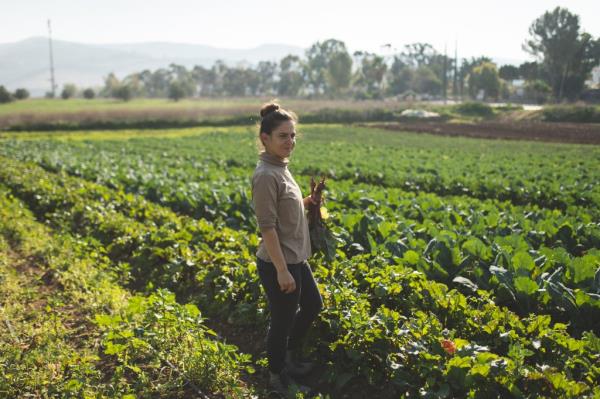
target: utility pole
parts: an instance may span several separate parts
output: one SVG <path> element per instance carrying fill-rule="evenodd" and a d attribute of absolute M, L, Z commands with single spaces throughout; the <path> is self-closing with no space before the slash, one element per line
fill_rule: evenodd
<path fill-rule="evenodd" d="M 458 90 L 458 67 L 457 46 L 457 40 L 455 40 L 455 49 L 454 64 L 453 85 L 453 94 L 455 102 L 457 100 Z"/>
<path fill-rule="evenodd" d="M 51 21 L 49 18 L 47 24 L 48 24 L 49 44 L 50 65 L 51 83 L 51 89 L 50 93 L 52 94 L 52 98 L 56 98 L 56 87 L 54 71 L 53 49 L 52 42 Z"/>
<path fill-rule="evenodd" d="M 447 102 L 447 83 L 448 85 L 447 78 L 447 48 L 446 43 L 444 49 L 443 70 L 443 83 L 442 81 L 443 87 L 443 99 L 445 105 Z"/>

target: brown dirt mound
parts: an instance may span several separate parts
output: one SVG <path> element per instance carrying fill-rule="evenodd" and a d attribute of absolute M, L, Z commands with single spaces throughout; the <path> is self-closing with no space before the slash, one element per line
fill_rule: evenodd
<path fill-rule="evenodd" d="M 532 122 L 484 122 L 473 124 L 468 124 L 433 122 L 401 122 L 399 123 L 382 123 L 368 124 L 363 126 L 375 127 L 388 130 L 435 134 L 449 136 L 459 136 L 494 139 L 523 140 L 567 143 L 590 144 L 600 144 L 600 124 L 554 123 Z"/>

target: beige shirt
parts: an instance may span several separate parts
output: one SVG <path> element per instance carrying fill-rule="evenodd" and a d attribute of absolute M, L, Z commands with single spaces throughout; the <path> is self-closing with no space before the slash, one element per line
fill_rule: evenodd
<path fill-rule="evenodd" d="M 310 241 L 307 218 L 305 212 L 302 194 L 298 185 L 287 168 L 288 160 L 282 160 L 266 152 L 262 152 L 252 178 L 252 199 L 259 227 L 264 228 L 274 227 L 277 233 L 283 255 L 287 264 L 299 263 L 307 260 L 311 253 Z M 267 262 L 272 262 L 262 240 L 261 241 L 256 255 L 261 259 Z"/>

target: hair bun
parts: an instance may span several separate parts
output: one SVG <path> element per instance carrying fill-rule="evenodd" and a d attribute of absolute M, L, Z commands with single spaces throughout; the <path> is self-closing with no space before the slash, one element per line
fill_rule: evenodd
<path fill-rule="evenodd" d="M 268 103 L 264 105 L 263 105 L 260 111 L 260 116 L 263 118 L 267 116 L 267 115 L 280 109 L 280 105 L 276 103 Z"/>

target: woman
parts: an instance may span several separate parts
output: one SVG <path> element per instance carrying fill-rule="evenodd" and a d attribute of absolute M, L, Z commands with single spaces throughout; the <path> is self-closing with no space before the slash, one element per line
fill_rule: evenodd
<path fill-rule="evenodd" d="M 257 267 L 261 283 L 266 293 L 271 317 L 267 338 L 267 353 L 270 375 L 269 381 L 272 389 L 281 393 L 287 392 L 294 383 L 290 376 L 299 376 L 309 373 L 313 365 L 300 360 L 302 341 L 310 326 L 322 308 L 323 303 L 307 260 L 311 253 L 309 232 L 305 209 L 312 201 L 310 196 L 303 198 L 300 189 L 288 169 L 289 158 L 295 146 L 297 117 L 293 112 L 287 111 L 274 102 L 263 106 L 260 112 L 261 118 L 259 137 L 264 149 L 261 153 L 252 180 L 252 199 L 262 238 L 257 253 Z"/>

